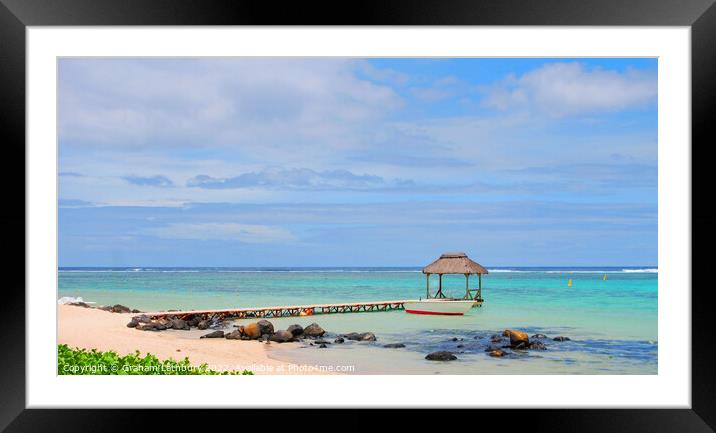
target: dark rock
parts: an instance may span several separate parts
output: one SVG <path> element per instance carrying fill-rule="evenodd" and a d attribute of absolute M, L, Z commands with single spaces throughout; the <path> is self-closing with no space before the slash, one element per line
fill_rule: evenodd
<path fill-rule="evenodd" d="M 510 342 L 511 346 L 515 347 L 521 344 L 525 346 L 529 345 L 529 338 L 528 334 L 524 332 L 507 329 L 503 332 L 503 336 L 506 336 L 510 338 Z"/>
<path fill-rule="evenodd" d="M 126 326 L 130 328 L 136 328 L 139 323 L 139 322 L 134 319 L 132 319 Z"/>
<path fill-rule="evenodd" d="M 262 334 L 260 326 L 256 323 L 250 323 L 238 329 L 242 332 L 243 336 L 244 335 L 251 339 L 256 339 L 260 338 Z"/>
<path fill-rule="evenodd" d="M 208 328 L 210 323 L 209 320 L 202 320 L 197 323 L 197 328 L 200 330 L 204 330 Z"/>
<path fill-rule="evenodd" d="M 129 313 L 132 311 L 127 307 L 119 304 L 115 304 L 117 305 L 112 306 L 110 311 L 114 312 L 115 313 Z"/>
<path fill-rule="evenodd" d="M 385 348 L 403 348 L 406 346 L 402 343 L 389 343 L 391 344 L 386 344 L 382 346 Z"/>
<path fill-rule="evenodd" d="M 209 321 L 209 327 L 211 328 L 215 328 L 223 326 L 223 322 L 222 318 L 217 316 L 213 316 Z"/>
<path fill-rule="evenodd" d="M 318 337 L 322 336 L 325 332 L 326 331 L 322 328 L 316 323 L 313 323 L 304 328 L 303 333 L 305 336 L 310 337 Z"/>
<path fill-rule="evenodd" d="M 181 319 L 173 319 L 170 321 L 171 327 L 171 329 L 180 330 L 189 330 L 190 328 L 187 322 Z"/>
<path fill-rule="evenodd" d="M 293 334 L 290 332 L 286 330 L 280 330 L 271 335 L 269 339 L 271 341 L 282 343 L 289 342 L 293 340 Z"/>
<path fill-rule="evenodd" d="M 141 313 L 141 311 L 137 309 L 133 309 L 132 308 L 131 313 Z"/>
<path fill-rule="evenodd" d="M 559 336 L 553 338 L 553 341 L 557 341 L 561 342 L 566 341 L 571 341 L 569 337 Z"/>
<path fill-rule="evenodd" d="M 111 306 L 103 306 L 99 307 L 99 309 L 105 311 L 112 312 L 112 308 L 114 308 Z"/>
<path fill-rule="evenodd" d="M 240 331 L 238 330 L 234 330 L 234 331 L 227 333 L 223 336 L 227 339 L 234 340 L 240 340 L 242 336 Z"/>
<path fill-rule="evenodd" d="M 464 348 L 464 345 L 460 344 L 461 345 L 457 345 L 456 348 Z"/>
<path fill-rule="evenodd" d="M 537 339 L 545 339 L 549 338 L 544 334 L 539 333 L 532 335 L 532 337 L 530 338 Z"/>
<path fill-rule="evenodd" d="M 493 343 L 501 342 L 503 340 L 502 337 L 496 334 L 495 334 L 490 337 L 490 342 Z"/>
<path fill-rule="evenodd" d="M 486 351 L 484 352 L 489 352 L 497 350 L 499 350 L 499 348 L 495 346 L 490 346 L 484 350 Z M 507 347 L 509 346 L 504 346 Z"/>
<path fill-rule="evenodd" d="M 345 339 L 341 337 L 339 337 L 334 340 L 334 343 L 339 344 L 344 343 L 345 341 Z"/>
<path fill-rule="evenodd" d="M 68 304 L 72 306 L 77 306 L 85 308 L 89 308 L 92 307 L 88 304 L 84 302 L 76 302 Z"/>
<path fill-rule="evenodd" d="M 272 323 L 267 320 L 264 319 L 257 322 L 260 332 L 261 335 L 266 334 L 270 335 L 274 334 L 274 327 Z"/>
<path fill-rule="evenodd" d="M 149 316 L 145 315 L 139 315 L 141 316 L 136 316 L 132 317 L 132 320 L 134 320 L 140 323 L 149 323 L 151 322 L 151 318 Z"/>
<path fill-rule="evenodd" d="M 214 331 L 208 334 L 203 335 L 199 338 L 223 338 L 224 336 L 224 331 L 218 330 L 216 331 Z"/>
<path fill-rule="evenodd" d="M 530 343 L 528 347 L 533 350 L 546 350 L 546 348 L 545 344 L 539 341 L 534 341 Z"/>
<path fill-rule="evenodd" d="M 303 334 L 304 330 L 302 326 L 298 324 L 293 324 L 295 325 L 290 325 L 287 329 L 288 331 L 292 333 L 294 337 L 296 337 Z"/>
<path fill-rule="evenodd" d="M 520 342 L 515 345 L 511 345 L 512 348 L 518 350 L 524 350 L 528 349 L 529 346 L 528 343 L 522 342 Z"/>
<path fill-rule="evenodd" d="M 496 357 L 502 357 L 506 355 L 506 352 L 503 351 L 499 349 L 494 349 L 496 350 L 492 350 L 489 352 L 489 356 Z"/>
<path fill-rule="evenodd" d="M 315 341 L 315 344 L 331 344 L 330 342 L 322 339 L 320 339 Z"/>
<path fill-rule="evenodd" d="M 197 316 L 193 316 L 186 321 L 189 326 L 192 327 L 197 327 L 198 323 L 202 320 L 201 316 L 195 315 Z"/>
<path fill-rule="evenodd" d="M 369 332 L 364 332 L 366 333 L 361 334 L 361 341 L 376 341 L 377 339 L 375 335 L 373 333 Z"/>
<path fill-rule="evenodd" d="M 353 332 L 348 334 L 343 335 L 344 338 L 355 341 L 375 341 L 377 340 L 374 334 L 370 332 L 358 333 Z"/>
<path fill-rule="evenodd" d="M 446 351 L 438 351 L 428 354 L 425 358 L 426 360 L 441 361 L 448 361 L 457 360 L 457 358 L 453 353 Z"/>
<path fill-rule="evenodd" d="M 320 344 L 319 348 L 327 348 L 326 344 Z"/>
<path fill-rule="evenodd" d="M 135 328 L 138 330 L 147 331 L 159 331 L 164 329 L 164 327 L 163 326 L 152 322 L 146 323 L 139 322 Z"/>
<path fill-rule="evenodd" d="M 459 340 L 458 339 L 457 337 L 456 337 L 454 337 L 450 340 L 454 342 Z"/>

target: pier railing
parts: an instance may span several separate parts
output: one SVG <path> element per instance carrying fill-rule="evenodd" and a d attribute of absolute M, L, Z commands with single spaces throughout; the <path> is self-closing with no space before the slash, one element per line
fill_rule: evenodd
<path fill-rule="evenodd" d="M 183 319 L 198 316 L 205 318 L 213 317 L 241 319 L 252 318 L 270 318 L 304 316 L 325 314 L 392 311 L 404 309 L 404 304 L 410 300 L 395 300 L 391 301 L 383 301 L 327 304 L 319 304 L 296 306 L 266 307 L 235 308 L 231 309 L 209 310 L 171 311 L 144 313 L 155 319 L 170 316 L 175 316 Z"/>

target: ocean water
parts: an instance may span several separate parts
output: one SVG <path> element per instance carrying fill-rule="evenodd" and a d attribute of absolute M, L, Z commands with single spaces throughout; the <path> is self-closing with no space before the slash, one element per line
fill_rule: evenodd
<path fill-rule="evenodd" d="M 352 365 L 356 373 L 375 374 L 423 373 L 429 374 L 657 374 L 658 345 L 657 322 L 658 271 L 653 268 L 620 267 L 600 268 L 494 268 L 483 279 L 484 306 L 472 309 L 467 315 L 453 317 L 412 315 L 401 311 L 389 312 L 319 315 L 310 317 L 271 319 L 279 330 L 295 322 L 304 325 L 315 321 L 332 334 L 372 331 L 379 337 L 376 343 L 332 344 L 326 350 L 306 345 L 302 347 L 271 345 L 271 354 L 276 358 L 309 365 Z M 142 310 L 193 309 L 296 305 L 319 303 L 413 299 L 425 296 L 425 276 L 415 268 L 62 268 L 58 272 L 59 296 L 79 296 L 99 304 L 121 304 Z M 505 358 L 491 358 L 484 352 L 491 334 L 500 332 L 506 328 L 514 328 L 533 333 L 568 336 L 572 341 L 559 343 L 547 338 L 545 351 L 516 352 Z M 444 292 L 456 296 L 464 295 L 465 281 L 463 276 L 443 276 Z M 460 360 L 447 363 L 424 361 L 425 354 L 434 350 L 454 351 Z M 402 349 L 385 349 L 381 345 L 399 341 L 407 346 Z M 470 278 L 471 289 L 477 286 L 477 277 Z M 432 277 L 431 288 L 437 288 L 437 277 Z"/>

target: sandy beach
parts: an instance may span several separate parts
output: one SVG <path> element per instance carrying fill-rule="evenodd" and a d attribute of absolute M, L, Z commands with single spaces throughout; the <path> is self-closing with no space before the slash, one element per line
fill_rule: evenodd
<path fill-rule="evenodd" d="M 125 326 L 135 314 L 113 313 L 97 309 L 65 305 L 58 305 L 58 344 L 66 344 L 72 348 L 97 349 L 101 351 L 114 351 L 121 355 L 132 353 L 138 350 L 143 354 L 150 353 L 163 360 L 170 358 L 178 360 L 188 357 L 193 365 L 208 364 L 209 368 L 219 371 L 248 369 L 257 374 L 322 374 L 322 372 L 273 359 L 269 355 L 270 349 L 268 345 L 254 341 L 228 340 L 222 338 L 208 339 L 199 339 L 200 335 L 210 332 L 194 330 L 189 331 L 169 330 L 158 332 L 139 331 Z"/>

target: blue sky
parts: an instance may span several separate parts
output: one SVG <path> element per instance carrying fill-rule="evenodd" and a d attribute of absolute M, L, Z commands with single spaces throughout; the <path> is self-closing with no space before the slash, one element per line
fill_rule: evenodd
<path fill-rule="evenodd" d="M 426 265 L 443 251 L 462 250 L 485 266 L 584 266 L 657 265 L 657 59 L 354 59 L 330 58 L 177 59 L 59 59 L 59 265 L 66 266 L 414 266 Z"/>

